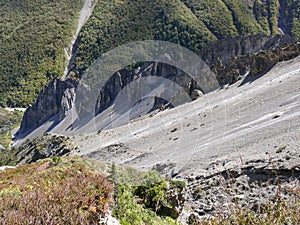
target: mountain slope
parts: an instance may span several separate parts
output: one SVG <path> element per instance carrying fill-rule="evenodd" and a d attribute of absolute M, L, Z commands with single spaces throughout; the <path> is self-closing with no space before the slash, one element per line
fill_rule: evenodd
<path fill-rule="evenodd" d="M 181 1 L 177 0 L 167 1 L 168 0 L 160 1 L 156 0 L 152 1 L 141 1 L 143 0 L 134 1 L 124 0 L 120 1 L 114 0 L 109 2 L 105 1 L 98 1 L 92 16 L 83 28 L 79 35 L 77 53 L 72 70 L 78 75 L 82 72 L 96 59 L 104 53 L 120 45 L 139 40 L 166 40 L 177 43 L 189 48 L 194 51 L 197 52 L 208 43 L 217 39 L 207 28 Z"/>
<path fill-rule="evenodd" d="M 122 44 L 137 40 L 153 39 L 158 40 L 165 40 L 180 44 L 197 53 L 208 43 L 225 37 L 248 34 L 263 34 L 272 35 L 283 32 L 296 38 L 300 38 L 300 13 L 299 0 L 252 0 L 248 1 L 240 0 L 218 0 L 214 1 L 202 0 L 193 1 L 189 0 L 153 1 L 145 1 L 119 0 L 107 1 L 99 0 L 91 18 L 81 31 L 73 49 L 74 59 L 70 64 L 71 76 L 80 76 L 90 64 L 104 52 Z M 27 106 L 32 103 L 43 85 L 47 84 L 53 77 L 62 77 L 66 63 L 66 58 L 63 50 L 71 43 L 71 38 L 75 33 L 78 14 L 83 4 L 83 0 L 35 1 L 28 0 L 24 1 L 3 1 L 0 4 L 1 9 L 0 30 L 0 106 Z"/>
<path fill-rule="evenodd" d="M 182 179 L 187 182 L 186 201 L 180 222 L 192 219 L 202 224 L 199 216 L 208 215 L 216 215 L 212 221 L 208 220 L 206 224 L 227 224 L 229 219 L 224 220 L 224 216 L 230 215 L 231 221 L 243 221 L 247 219 L 256 225 L 258 221 L 278 221 L 276 216 L 280 215 L 280 221 L 296 221 L 291 224 L 298 224 L 300 218 L 293 216 L 299 201 L 299 165 L 300 147 L 299 136 L 300 128 L 299 124 L 300 97 L 299 93 L 300 77 L 300 56 L 294 59 L 279 63 L 263 76 L 248 76 L 232 85 L 208 94 L 193 102 L 157 114 L 153 113 L 136 119 L 123 126 L 88 135 L 80 134 L 67 139 L 77 146 L 72 150 L 71 154 L 97 159 L 101 162 L 105 161 L 114 162 L 120 165 L 129 165 L 142 170 L 147 170 L 153 168 L 165 175 Z M 139 224 L 138 219 L 142 214 L 135 211 L 132 204 L 139 209 L 140 200 L 128 194 L 127 189 L 116 189 L 117 206 L 121 207 L 117 214 L 117 218 L 134 214 L 129 224 Z M 22 152 L 27 158 L 33 151 L 38 152 L 50 151 L 60 147 L 57 142 L 47 144 L 36 139 L 23 145 Z M 39 168 L 48 169 L 43 162 L 51 162 L 62 165 L 67 165 L 63 157 L 64 163 L 60 163 L 61 158 L 55 157 L 46 161 L 38 161 Z M 56 135 L 47 134 L 41 139 L 48 140 L 52 137 L 61 139 Z M 108 166 L 104 165 L 96 168 L 107 170 Z M 14 193 L 18 190 L 4 189 L 10 193 Z M 136 178 L 135 173 L 130 173 L 129 178 Z M 171 199 L 177 199 L 172 191 Z M 121 200 L 126 197 L 130 204 Z M 257 206 L 262 207 L 261 211 L 257 212 Z M 121 174 L 121 180 L 128 177 Z M 111 164 L 112 172 L 116 164 Z M 282 205 L 278 211 L 278 201 Z M 72 164 L 77 161 L 70 159 Z M 289 202 L 296 203 L 290 206 Z M 224 211 L 224 206 L 229 209 Z M 133 184 L 126 180 L 127 184 Z M 37 175 L 41 174 L 39 169 Z"/>
<path fill-rule="evenodd" d="M 33 1 L 29 0 L 19 1 L 16 0 L 10 1 L 1 0 L 0 5 L 0 77 L 0 105 L 13 107 L 16 106 L 27 106 L 32 103 L 43 85 L 47 84 L 52 78 L 62 75 L 65 65 L 64 48 L 68 46 L 71 41 L 71 36 L 75 33 L 78 14 L 83 4 L 83 0 L 77 0 L 73 1 L 69 0 L 48 1 L 48 0 Z"/>
<path fill-rule="evenodd" d="M 191 101 L 193 93 L 200 90 L 206 94 L 221 86 L 234 83 L 247 74 L 249 78 L 256 75 L 263 75 L 277 63 L 294 58 L 300 54 L 300 45 L 288 36 L 280 36 L 270 37 L 258 35 L 250 36 L 229 38 L 217 41 L 201 51 L 200 56 L 206 64 L 204 68 L 208 73 L 200 76 L 187 74 L 183 70 L 170 65 L 179 65 L 177 59 L 182 66 L 182 60 L 173 55 L 174 64 L 150 62 L 140 68 L 125 68 L 105 78 L 101 75 L 103 67 L 99 71 L 96 66 L 94 71 L 82 80 L 89 85 L 90 91 L 80 84 L 77 88 L 77 82 L 71 79 L 61 80 L 55 79 L 41 91 L 35 103 L 26 109 L 20 129 L 16 138 L 19 142 L 32 132 L 31 138 L 40 135 L 44 132 L 80 133 L 84 132 L 85 129 L 97 131 L 113 126 L 119 126 L 125 124 L 128 118 L 132 119 L 168 105 L 165 101 L 174 106 Z M 199 62 L 200 58 L 192 59 L 190 52 L 183 52 L 185 61 L 191 70 Z M 95 115 L 99 115 L 97 125 L 88 126 L 93 123 Z M 99 75 L 106 79 L 102 87 Z M 44 128 L 35 131 L 40 125 Z M 204 67 L 194 69 L 199 71 Z M 210 66 L 211 72 L 207 70 Z M 131 113 L 132 109 L 136 113 Z M 74 121 L 77 116 L 78 120 Z"/>
<path fill-rule="evenodd" d="M 283 3 L 276 0 L 261 1 L 259 0 L 245 1 L 241 0 L 221 0 L 213 1 L 200 0 L 196 1 L 188 0 L 154 1 L 149 2 L 139 1 L 121 0 L 123 1 L 98 1 L 92 17 L 83 28 L 79 36 L 74 63 L 71 69 L 71 75 L 80 76 L 90 64 L 105 52 L 115 47 L 132 41 L 149 39 L 170 41 L 181 45 L 197 53 L 207 44 L 216 40 L 238 35 L 255 34 L 276 35 L 283 31 L 296 38 L 300 37 L 298 32 L 299 8 L 299 1 L 291 0 L 287 3 Z M 285 29 L 279 26 L 285 23 Z"/>
<path fill-rule="evenodd" d="M 177 171 L 182 170 L 190 174 L 194 172 L 198 174 L 205 169 L 208 164 L 215 160 L 234 163 L 238 163 L 240 159 L 268 159 L 270 153 L 275 153 L 280 147 L 285 146 L 287 152 L 298 155 L 300 146 L 298 135 L 300 131 L 299 121 L 300 99 L 299 91 L 300 79 L 300 56 L 287 62 L 280 63 L 262 77 L 254 77 L 247 83 L 241 81 L 229 87 L 210 93 L 195 101 L 157 114 L 148 115 L 134 120 L 123 126 L 88 135 L 79 135 L 74 138 L 74 142 L 79 148 L 74 154 L 106 161 L 113 161 L 119 164 L 129 165 L 142 169 L 149 169 L 156 165 L 168 165 L 167 174 L 172 173 L 170 167 Z M 289 160 L 289 166 L 299 162 L 296 157 L 296 161 Z"/>

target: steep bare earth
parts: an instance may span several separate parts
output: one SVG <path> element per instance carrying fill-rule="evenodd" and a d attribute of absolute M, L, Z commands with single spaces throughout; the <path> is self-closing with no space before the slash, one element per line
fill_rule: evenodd
<path fill-rule="evenodd" d="M 201 52 L 201 57 L 210 67 L 212 72 L 211 79 L 215 76 L 220 86 L 235 83 L 245 75 L 249 75 L 245 82 L 253 76 L 258 75 L 263 75 L 277 63 L 281 61 L 288 60 L 295 57 L 300 54 L 300 49 L 299 44 L 293 39 L 288 36 L 279 36 L 271 37 L 257 35 L 250 36 L 230 38 L 222 40 L 210 45 Z M 19 143 L 26 140 L 28 133 L 34 132 L 29 137 L 33 138 L 49 131 L 65 134 L 80 133 L 84 132 L 92 118 L 81 119 L 75 123 L 75 114 L 69 112 L 76 96 L 77 81 L 70 79 L 63 81 L 55 78 L 49 85 L 44 87 L 40 93 L 35 103 L 26 110 L 17 138 Z M 194 90 L 203 90 L 203 86 L 181 70 L 165 64 L 157 63 L 149 63 L 138 70 L 134 69 L 124 69 L 119 71 L 107 80 L 103 88 L 99 89 L 97 99 L 94 103 L 89 100 L 90 107 L 95 111 L 94 117 L 98 114 L 97 131 L 110 127 L 108 126 L 112 121 L 119 120 L 113 126 L 120 126 L 127 122 L 119 115 L 124 114 L 129 105 L 125 107 L 118 106 L 121 102 L 115 103 L 115 99 L 124 88 L 134 84 L 136 85 L 143 86 L 139 80 L 141 76 L 146 77 L 156 76 L 167 79 L 176 83 L 190 95 L 193 100 L 192 94 Z M 133 119 L 159 108 L 169 102 L 167 102 L 156 99 L 141 102 L 152 105 L 143 111 L 137 112 Z M 72 109 L 78 112 L 83 111 L 84 104 L 80 104 L 79 109 Z M 130 97 L 136 95 L 134 87 L 128 94 Z M 140 98 L 153 94 L 153 90 L 151 89 Z M 162 92 L 157 84 L 156 92 Z M 206 87 L 205 93 L 212 89 Z M 147 84 L 143 89 L 150 89 Z M 169 91 L 170 87 L 167 87 L 164 92 Z M 42 126 L 45 122 L 49 124 L 45 126 Z M 81 98 L 77 96 L 77 101 Z"/>
<path fill-rule="evenodd" d="M 299 138 L 299 114 L 300 58 L 298 57 L 290 61 L 279 63 L 265 75 L 242 85 L 242 80 L 233 85 L 206 95 L 198 100 L 161 113 L 140 118 L 124 126 L 109 130 L 102 131 L 101 133 L 74 137 L 74 141 L 78 144 L 79 150 L 76 154 L 83 155 L 106 161 L 114 161 L 123 165 L 131 165 L 141 169 L 149 169 L 158 164 L 165 164 L 174 169 L 174 172 L 169 168 L 166 172 L 173 173 L 187 171 L 191 174 L 201 174 L 211 161 L 218 160 L 229 161 L 235 164 L 247 159 L 268 159 L 268 154 L 274 154 L 281 146 L 287 151 L 299 154 L 300 143 Z M 295 162 L 289 160 L 289 167 L 300 162 L 297 157 Z"/>

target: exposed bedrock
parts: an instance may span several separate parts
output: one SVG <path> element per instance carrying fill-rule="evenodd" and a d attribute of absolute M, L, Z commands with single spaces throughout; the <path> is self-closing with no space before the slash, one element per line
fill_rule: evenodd
<path fill-rule="evenodd" d="M 272 68 L 276 63 L 294 58 L 300 54 L 300 43 L 285 35 L 279 35 L 270 37 L 259 35 L 229 38 L 212 43 L 199 54 L 203 60 L 211 69 L 211 76 L 215 76 L 220 86 L 234 83 L 246 74 L 245 82 L 262 75 Z M 122 90 L 130 84 L 134 82 L 135 88 L 128 90 L 126 94 L 131 98 L 138 98 L 142 99 L 145 96 L 138 96 L 142 88 L 146 96 L 154 91 L 150 88 L 149 90 L 145 90 L 144 78 L 153 76 L 163 78 L 177 84 L 193 100 L 201 96 L 202 88 L 202 84 L 198 82 L 192 77 L 176 67 L 157 62 L 147 62 L 142 68 L 134 69 L 125 68 L 113 74 L 97 92 L 94 103 L 91 103 L 92 110 L 97 114 L 102 112 L 113 104 L 116 98 Z M 54 116 L 57 123 L 64 119 L 67 113 L 71 108 L 76 96 L 75 92 L 78 82 L 69 78 L 63 81 L 57 78 L 51 81 L 49 85 L 43 87 L 35 103 L 26 110 L 22 122 L 19 134 L 25 134 L 35 129 Z M 170 100 L 176 98 L 176 92 L 169 94 L 169 99 L 164 99 L 156 98 L 152 109 L 159 108 Z M 163 94 L 168 92 L 170 88 L 160 87 L 159 84 L 155 84 L 155 94 L 159 93 L 163 96 Z M 82 109 L 76 109 L 78 113 Z"/>

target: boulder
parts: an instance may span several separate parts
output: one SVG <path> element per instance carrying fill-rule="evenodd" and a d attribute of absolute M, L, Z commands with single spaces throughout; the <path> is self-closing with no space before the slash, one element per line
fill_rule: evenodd
<path fill-rule="evenodd" d="M 195 100 L 203 96 L 204 95 L 203 92 L 197 89 L 196 89 L 192 91 L 191 95 L 191 99 L 194 100 Z"/>

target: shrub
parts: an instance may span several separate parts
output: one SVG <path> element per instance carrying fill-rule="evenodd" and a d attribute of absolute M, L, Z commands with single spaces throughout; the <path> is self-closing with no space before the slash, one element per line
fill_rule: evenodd
<path fill-rule="evenodd" d="M 21 224 L 79 224 L 95 224 L 99 223 L 100 217 L 107 213 L 108 207 L 111 201 L 112 188 L 109 182 L 101 175 L 92 171 L 91 169 L 83 165 L 79 159 L 71 159 L 65 158 L 53 164 L 51 159 L 46 160 L 28 165 L 20 166 L 14 169 L 8 170 L 0 173 L 0 199 L 1 203 L 0 208 L 0 224 L 12 224 L 16 225 Z"/>
<path fill-rule="evenodd" d="M 174 225 L 178 224 L 175 220 L 167 216 L 161 216 L 155 212 L 155 208 L 158 202 L 164 201 L 165 193 L 167 189 L 167 185 L 166 180 L 161 177 L 156 171 L 151 171 L 147 173 L 142 173 L 130 168 L 124 168 L 116 167 L 113 163 L 111 171 L 110 179 L 114 180 L 115 188 L 115 205 L 113 209 L 113 215 L 120 220 L 121 225 L 144 225 L 148 224 L 159 225 Z"/>

